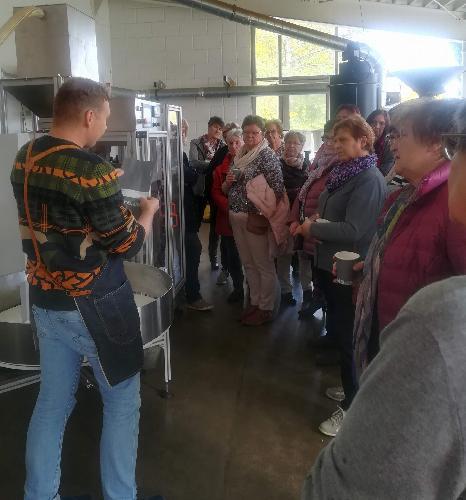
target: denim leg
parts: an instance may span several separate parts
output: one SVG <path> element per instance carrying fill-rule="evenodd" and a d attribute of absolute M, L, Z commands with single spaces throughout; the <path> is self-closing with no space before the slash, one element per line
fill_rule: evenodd
<path fill-rule="evenodd" d="M 60 482 L 60 467 L 63 436 L 66 424 L 76 402 L 74 396 L 79 382 L 80 368 L 82 356 L 61 339 L 66 333 L 76 329 L 74 325 L 68 321 L 70 311 L 64 311 L 68 316 L 61 324 L 56 322 L 54 318 L 50 316 L 48 311 L 34 307 L 33 311 L 38 333 L 40 353 L 41 377 L 40 390 L 29 426 L 26 445 L 26 469 L 25 500 L 50 500 L 56 497 Z"/>
<path fill-rule="evenodd" d="M 82 357 L 86 356 L 92 368 L 100 390 L 104 405 L 104 412 L 101 442 L 101 476 L 105 500 L 136 500 L 135 470 L 137 451 L 140 399 L 139 391 L 140 379 L 138 374 L 112 387 L 108 385 L 99 362 L 95 345 L 78 311 L 48 311 L 34 307 L 33 312 L 37 324 L 40 347 L 41 365 L 41 388 L 28 432 L 26 458 L 27 474 L 25 500 L 52 500 L 59 488 L 61 446 L 66 422 L 75 404 L 74 396 L 79 380 Z"/>
<path fill-rule="evenodd" d="M 114 386 L 109 385 L 103 373 L 94 343 L 86 328 L 75 342 L 79 345 L 79 349 L 86 357 L 91 366 L 99 387 L 103 403 L 103 422 L 100 447 L 101 478 L 104 500 L 136 500 L 136 486 L 135 473 L 138 443 L 140 396 L 140 373 Z"/>

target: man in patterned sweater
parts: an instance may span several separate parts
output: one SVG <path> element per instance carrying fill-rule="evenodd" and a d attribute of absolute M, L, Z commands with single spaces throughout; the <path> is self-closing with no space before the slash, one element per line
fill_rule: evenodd
<path fill-rule="evenodd" d="M 53 126 L 49 134 L 28 143 L 18 153 L 10 176 L 17 204 L 23 249 L 27 256 L 26 272 L 30 288 L 30 299 L 39 341 L 41 368 L 41 387 L 29 427 L 27 438 L 25 500 L 58 499 L 62 439 L 67 420 L 73 409 L 83 355 L 87 358 L 98 382 L 104 405 L 104 413 L 101 443 L 101 470 L 104 499 L 136 498 L 135 471 L 140 400 L 139 391 L 139 371 L 142 365 L 142 345 L 139 329 L 139 320 L 130 285 L 124 274 L 122 260 L 136 255 L 151 228 L 153 215 L 158 210 L 158 199 L 141 199 L 141 215 L 138 222 L 124 205 L 115 170 L 111 165 L 86 149 L 93 146 L 104 133 L 110 112 L 108 92 L 104 86 L 89 79 L 71 78 L 59 89 L 54 102 Z"/>

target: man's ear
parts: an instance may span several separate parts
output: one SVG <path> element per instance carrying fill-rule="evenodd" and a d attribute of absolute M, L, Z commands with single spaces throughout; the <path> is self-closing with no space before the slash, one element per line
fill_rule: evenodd
<path fill-rule="evenodd" d="M 89 128 L 93 122 L 95 118 L 95 114 L 94 110 L 90 109 L 89 109 L 84 112 L 83 120 L 84 118 L 84 124 L 86 128 Z"/>

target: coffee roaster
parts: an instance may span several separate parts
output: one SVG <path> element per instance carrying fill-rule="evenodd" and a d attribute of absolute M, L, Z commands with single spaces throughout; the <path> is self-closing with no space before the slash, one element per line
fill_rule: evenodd
<path fill-rule="evenodd" d="M 20 242 L 15 201 L 12 194 L 9 176 L 17 150 L 25 143 L 50 129 L 54 96 L 68 76 L 82 76 L 98 79 L 98 70 L 94 20 L 69 5 L 41 6 L 45 14 L 42 18 L 29 18 L 15 31 L 19 78 L 0 80 L 0 149 L 2 153 L 0 161 L 0 234 L 2 253 L 0 264 L 0 393 L 28 385 L 39 380 L 39 357 L 30 320 L 27 285 L 24 271 L 25 261 Z M 135 187 L 121 178 L 125 199 L 137 207 L 137 194 L 143 192 L 160 198 L 160 209 L 154 220 L 152 236 L 147 239 L 138 255 L 124 266 L 134 291 L 140 314 L 142 335 L 146 354 L 153 360 L 154 351 L 150 347 L 158 346 L 165 352 L 165 383 L 171 379 L 169 330 L 172 321 L 174 299 L 184 284 L 185 274 L 184 251 L 183 176 L 181 129 L 182 111 L 179 107 L 127 96 L 113 96 L 110 103 L 112 112 L 107 131 L 94 150 L 116 166 L 127 170 L 128 177 L 138 178 L 139 170 L 147 173 L 146 182 Z"/>

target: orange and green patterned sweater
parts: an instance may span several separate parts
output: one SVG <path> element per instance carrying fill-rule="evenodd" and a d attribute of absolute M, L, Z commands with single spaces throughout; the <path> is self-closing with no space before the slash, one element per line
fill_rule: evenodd
<path fill-rule="evenodd" d="M 25 165 L 28 143 L 18 151 L 10 176 L 17 205 L 23 250 L 27 256 L 26 274 L 30 285 L 31 303 L 46 309 L 71 310 L 75 308 L 74 297 L 89 294 L 94 280 L 98 277 L 110 254 L 127 258 L 134 256 L 142 245 L 145 235 L 144 229 L 125 206 L 114 168 L 100 157 L 82 148 L 68 149 L 52 153 L 34 163 L 28 182 L 28 207 L 40 256 L 37 260 L 26 215 L 24 196 Z M 54 147 L 72 143 L 47 135 L 35 140 L 32 151 L 33 156 Z"/>

